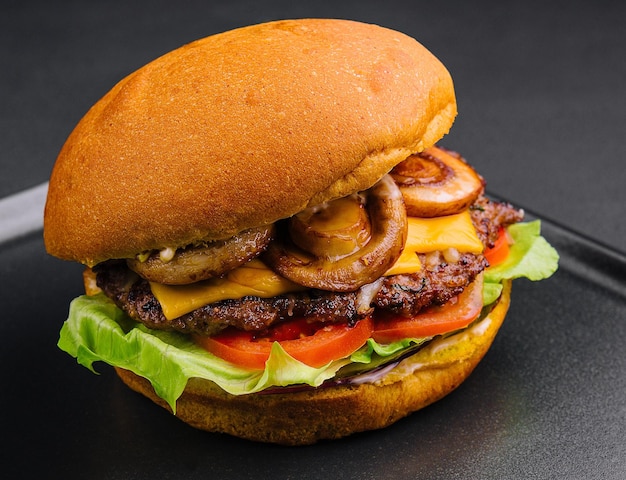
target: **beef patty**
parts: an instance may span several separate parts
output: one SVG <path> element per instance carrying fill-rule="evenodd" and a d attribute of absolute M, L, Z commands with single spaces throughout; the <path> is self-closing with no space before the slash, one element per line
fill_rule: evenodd
<path fill-rule="evenodd" d="M 94 267 L 98 285 L 127 315 L 153 329 L 175 330 L 186 333 L 194 333 L 208 336 L 216 334 L 230 326 L 247 331 L 262 331 L 271 325 L 288 319 L 305 317 L 313 321 L 346 323 L 353 324 L 376 309 L 382 309 L 405 315 L 415 314 L 431 304 L 442 304 L 461 293 L 488 264 L 483 256 L 466 253 L 451 261 L 446 254 L 434 253 L 419 256 L 423 267 L 418 273 L 385 277 L 367 291 L 363 288 L 356 292 L 342 293 L 312 290 L 281 295 L 271 298 L 248 296 L 234 300 L 224 300 L 207 305 L 172 320 L 166 319 L 159 303 L 151 291 L 149 283 L 127 267 L 125 260 L 110 260 Z M 499 228 L 521 220 L 524 214 L 508 204 L 491 201 L 482 196 L 471 208 L 471 216 L 480 239 L 487 246 L 493 245 Z"/>

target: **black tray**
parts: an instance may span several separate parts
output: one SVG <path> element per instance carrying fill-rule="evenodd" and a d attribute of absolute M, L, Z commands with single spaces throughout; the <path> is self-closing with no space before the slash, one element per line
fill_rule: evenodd
<path fill-rule="evenodd" d="M 537 284 L 522 280 L 515 282 L 512 308 L 491 350 L 469 379 L 448 397 L 384 430 L 355 435 L 347 439 L 296 448 L 259 444 L 192 429 L 139 395 L 124 387 L 107 364 L 95 364 L 100 375 L 92 374 L 55 346 L 71 299 L 82 292 L 81 267 L 49 257 L 45 254 L 39 232 L 0 244 L 0 291 L 3 377 L 1 401 L 3 446 L 1 455 L 4 478 L 154 479 L 159 478 L 361 478 L 525 478 L 622 479 L 626 466 L 626 257 L 548 221 L 543 221 L 543 233 L 561 254 L 560 270 L 550 279 Z"/>

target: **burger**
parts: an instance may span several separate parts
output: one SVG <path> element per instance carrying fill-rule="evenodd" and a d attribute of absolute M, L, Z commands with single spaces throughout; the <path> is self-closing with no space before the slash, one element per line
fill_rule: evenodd
<path fill-rule="evenodd" d="M 558 255 L 540 234 L 538 221 L 523 222 L 523 211 L 486 197 L 484 180 L 460 155 L 437 144 L 450 128 L 457 112 L 453 83 L 446 67 L 415 39 L 383 27 L 346 20 L 299 19 L 248 26 L 201 39 L 161 56 L 120 81 L 84 115 L 63 146 L 52 171 L 44 218 L 44 242 L 50 255 L 84 264 L 85 294 L 73 300 L 57 345 L 91 370 L 95 361 L 112 365 L 123 382 L 194 427 L 258 441 L 298 446 L 384 427 L 448 394 L 462 383 L 488 350 L 508 310 L 512 278 L 544 279 L 556 271 Z"/>

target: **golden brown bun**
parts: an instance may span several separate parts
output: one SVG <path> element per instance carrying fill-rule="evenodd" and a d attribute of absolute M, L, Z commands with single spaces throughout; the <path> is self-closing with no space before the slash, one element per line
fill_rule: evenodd
<path fill-rule="evenodd" d="M 211 382 L 192 378 L 177 403 L 176 416 L 194 427 L 208 431 L 225 433 L 251 440 L 289 445 L 302 445 L 314 443 L 320 440 L 340 438 L 357 432 L 382 428 L 442 398 L 461 384 L 470 374 L 489 349 L 507 313 L 510 301 L 511 283 L 506 282 L 499 302 L 485 319 L 472 327 L 453 336 L 435 341 L 401 363 L 384 377 L 379 383 L 354 386 L 339 386 L 282 394 L 254 394 L 242 396 L 229 395 Z M 126 370 L 116 369 L 119 376 L 130 388 L 141 393 L 168 410 L 167 404 L 157 396 L 148 381 Z"/>
<path fill-rule="evenodd" d="M 402 159 L 435 143 L 449 130 L 457 111 L 452 81 L 446 68 L 417 41 L 401 33 L 373 25 L 341 20 L 310 19 L 274 22 L 238 29 L 193 42 L 161 57 L 123 79 L 86 113 L 64 144 L 52 173 L 44 223 L 45 246 L 52 255 L 92 265 L 110 258 L 126 258 L 147 250 L 187 245 L 195 241 L 227 238 L 247 228 L 273 223 L 314 204 L 368 188 Z"/>

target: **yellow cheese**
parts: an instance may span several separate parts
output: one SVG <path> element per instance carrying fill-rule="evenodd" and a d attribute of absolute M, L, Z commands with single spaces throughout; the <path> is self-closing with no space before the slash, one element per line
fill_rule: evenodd
<path fill-rule="evenodd" d="M 390 269 L 385 272 L 384 276 L 388 276 L 395 275 L 415 273 L 421 271 L 421 261 L 417 255 L 417 251 L 410 246 L 407 241 L 407 243 L 401 255 Z"/>
<path fill-rule="evenodd" d="M 171 286 L 150 282 L 152 291 L 159 302 L 167 319 L 172 319 L 208 304 L 227 299 L 236 299 L 248 295 L 267 298 L 304 289 L 304 288 L 276 274 L 259 260 L 254 260 L 230 272 L 224 278 L 214 279 L 183 286 Z M 419 272 L 422 266 L 416 253 L 426 253 L 453 247 L 462 252 L 481 253 L 484 247 L 477 236 L 468 211 L 459 214 L 430 219 L 409 217 L 407 241 L 402 255 L 385 275 L 393 275 Z"/>
<path fill-rule="evenodd" d="M 401 256 L 385 274 L 386 276 L 419 272 L 421 268 L 421 263 L 417 254 L 443 250 L 447 248 L 456 248 L 459 252 L 481 253 L 483 249 L 483 244 L 478 238 L 468 210 L 458 214 L 434 218 L 422 218 L 408 217 L 408 231 L 406 244 Z"/>
<path fill-rule="evenodd" d="M 447 248 L 454 248 L 462 252 L 478 254 L 482 252 L 484 247 L 477 235 L 468 209 L 460 213 L 443 217 L 429 218 L 422 218 L 408 217 L 408 230 L 407 247 L 419 253 L 426 253 L 434 251 L 441 251 Z"/>
<path fill-rule="evenodd" d="M 227 299 L 236 299 L 248 295 L 264 298 L 270 298 L 281 294 L 301 290 L 305 288 L 276 274 L 257 259 L 252 261 L 228 273 L 225 277 L 207 280 L 188 285 L 173 286 L 150 282 L 152 292 L 160 303 L 164 314 L 167 319 L 173 319 L 208 304 Z"/>

